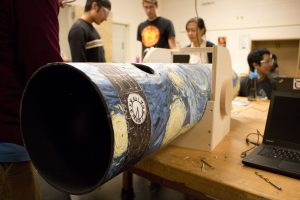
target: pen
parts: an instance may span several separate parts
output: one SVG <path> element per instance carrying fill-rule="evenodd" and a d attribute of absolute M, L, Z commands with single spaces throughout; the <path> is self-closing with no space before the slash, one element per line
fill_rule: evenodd
<path fill-rule="evenodd" d="M 204 172 L 204 163 L 202 163 L 201 168 L 201 172 Z"/>
<path fill-rule="evenodd" d="M 212 169 L 214 169 L 214 167 L 208 163 L 203 159 L 201 159 L 201 162 L 205 164 Z"/>
<path fill-rule="evenodd" d="M 272 185 L 274 187 L 279 190 L 282 190 L 282 188 L 269 180 L 269 179 L 265 177 L 257 172 L 255 172 L 255 174 L 264 180 L 268 183 Z"/>

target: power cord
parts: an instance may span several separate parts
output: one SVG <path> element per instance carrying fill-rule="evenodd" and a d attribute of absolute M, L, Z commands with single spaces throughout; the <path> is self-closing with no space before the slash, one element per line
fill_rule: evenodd
<path fill-rule="evenodd" d="M 197 6 L 198 8 L 197 4 L 197 0 L 195 0 L 195 11 L 197 19 L 199 18 L 198 11 L 198 9 Z"/>
<path fill-rule="evenodd" d="M 200 41 L 198 35 L 198 31 L 199 33 L 198 28 L 201 28 L 197 26 L 199 26 L 198 23 L 199 18 L 198 11 L 197 0 L 195 0 L 195 11 L 197 19 L 197 23 L 196 36 L 198 44 L 201 46 Z M 201 55 L 200 58 L 201 60 Z"/>
<path fill-rule="evenodd" d="M 245 158 L 247 155 L 247 153 L 256 147 L 260 144 L 260 142 L 259 138 L 262 137 L 263 139 L 263 136 L 257 128 L 257 132 L 255 133 L 249 133 L 246 137 L 246 144 L 248 145 L 253 144 L 251 145 L 255 145 L 250 148 L 242 152 L 241 152 L 240 156 L 241 158 Z M 255 142 L 250 140 L 250 136 L 252 135 L 257 135 L 257 141 Z"/>

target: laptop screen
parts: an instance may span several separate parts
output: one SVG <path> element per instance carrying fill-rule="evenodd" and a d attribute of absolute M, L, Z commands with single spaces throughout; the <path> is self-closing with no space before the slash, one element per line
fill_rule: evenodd
<path fill-rule="evenodd" d="M 276 90 L 278 90 L 286 92 L 299 92 L 300 90 L 300 78 L 286 77 L 277 77 L 273 79 L 276 81 Z"/>
<path fill-rule="evenodd" d="M 293 93 L 278 91 L 273 91 L 271 100 L 269 110 L 264 137 L 264 143 L 273 144 L 284 147 L 300 149 L 300 93 Z"/>
<path fill-rule="evenodd" d="M 174 54 L 173 57 L 173 63 L 189 63 L 190 57 L 190 55 L 184 54 Z"/>

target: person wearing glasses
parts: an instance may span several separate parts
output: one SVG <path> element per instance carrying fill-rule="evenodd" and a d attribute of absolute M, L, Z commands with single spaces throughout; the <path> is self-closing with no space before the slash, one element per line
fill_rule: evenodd
<path fill-rule="evenodd" d="M 270 72 L 269 77 L 274 78 L 280 77 L 279 76 L 279 72 L 278 67 L 279 67 L 277 59 L 277 56 L 274 54 L 272 54 L 273 62 Z"/>
<path fill-rule="evenodd" d="M 143 6 L 143 7 L 148 18 L 143 22 L 139 24 L 137 31 L 137 40 L 141 42 L 142 44 L 142 56 L 143 58 L 146 54 L 148 49 L 152 47 L 172 49 L 176 49 L 175 32 L 174 26 L 173 24 L 170 20 L 163 17 L 157 15 L 157 12 L 158 4 L 157 0 L 142 0 Z"/>
<path fill-rule="evenodd" d="M 257 95 L 260 98 L 266 98 L 270 99 L 271 98 L 272 90 L 276 90 L 276 81 L 268 76 L 268 74 L 269 74 L 274 61 L 270 52 L 270 51 L 265 48 L 260 48 L 254 50 L 250 52 L 247 59 L 250 71 L 250 73 L 257 72 L 257 83 L 256 87 Z M 247 77 L 242 77 L 240 81 L 240 87 L 239 96 L 249 96 L 249 91 L 250 79 L 247 75 Z"/>
<path fill-rule="evenodd" d="M 101 37 L 97 31 L 93 26 L 92 23 L 99 25 L 106 20 L 111 9 L 111 2 L 108 0 L 87 0 L 86 3 L 84 12 L 80 19 L 77 20 L 72 26 L 69 32 L 68 37 L 69 44 L 71 52 L 72 62 L 104 62 L 106 61 L 105 57 L 105 53 Z"/>

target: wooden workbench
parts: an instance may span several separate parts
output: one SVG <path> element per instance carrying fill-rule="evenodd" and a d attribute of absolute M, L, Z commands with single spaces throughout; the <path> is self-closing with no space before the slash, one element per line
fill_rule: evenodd
<path fill-rule="evenodd" d="M 132 172 L 150 180 L 167 186 L 192 196 L 205 199 L 205 196 L 213 197 L 219 199 L 274 199 L 287 200 L 300 199 L 300 180 L 295 179 L 265 171 L 260 170 L 244 166 L 241 162 L 240 153 L 252 147 L 245 144 L 245 139 L 248 133 L 255 132 L 258 128 L 261 133 L 264 133 L 265 124 L 268 111 L 269 101 L 257 101 L 245 106 L 234 105 L 231 114 L 231 127 L 230 131 L 214 150 L 210 152 L 188 149 L 170 145 L 160 150 L 151 156 L 141 161 L 136 165 L 128 170 L 124 175 L 124 190 L 130 189 L 131 184 Z M 277 189 L 255 175 L 256 171 L 268 178 L 273 182 L 282 187 L 282 191 Z M 202 171 L 200 158 L 206 158 L 207 162 L 216 168 L 212 169 L 206 166 Z"/>

